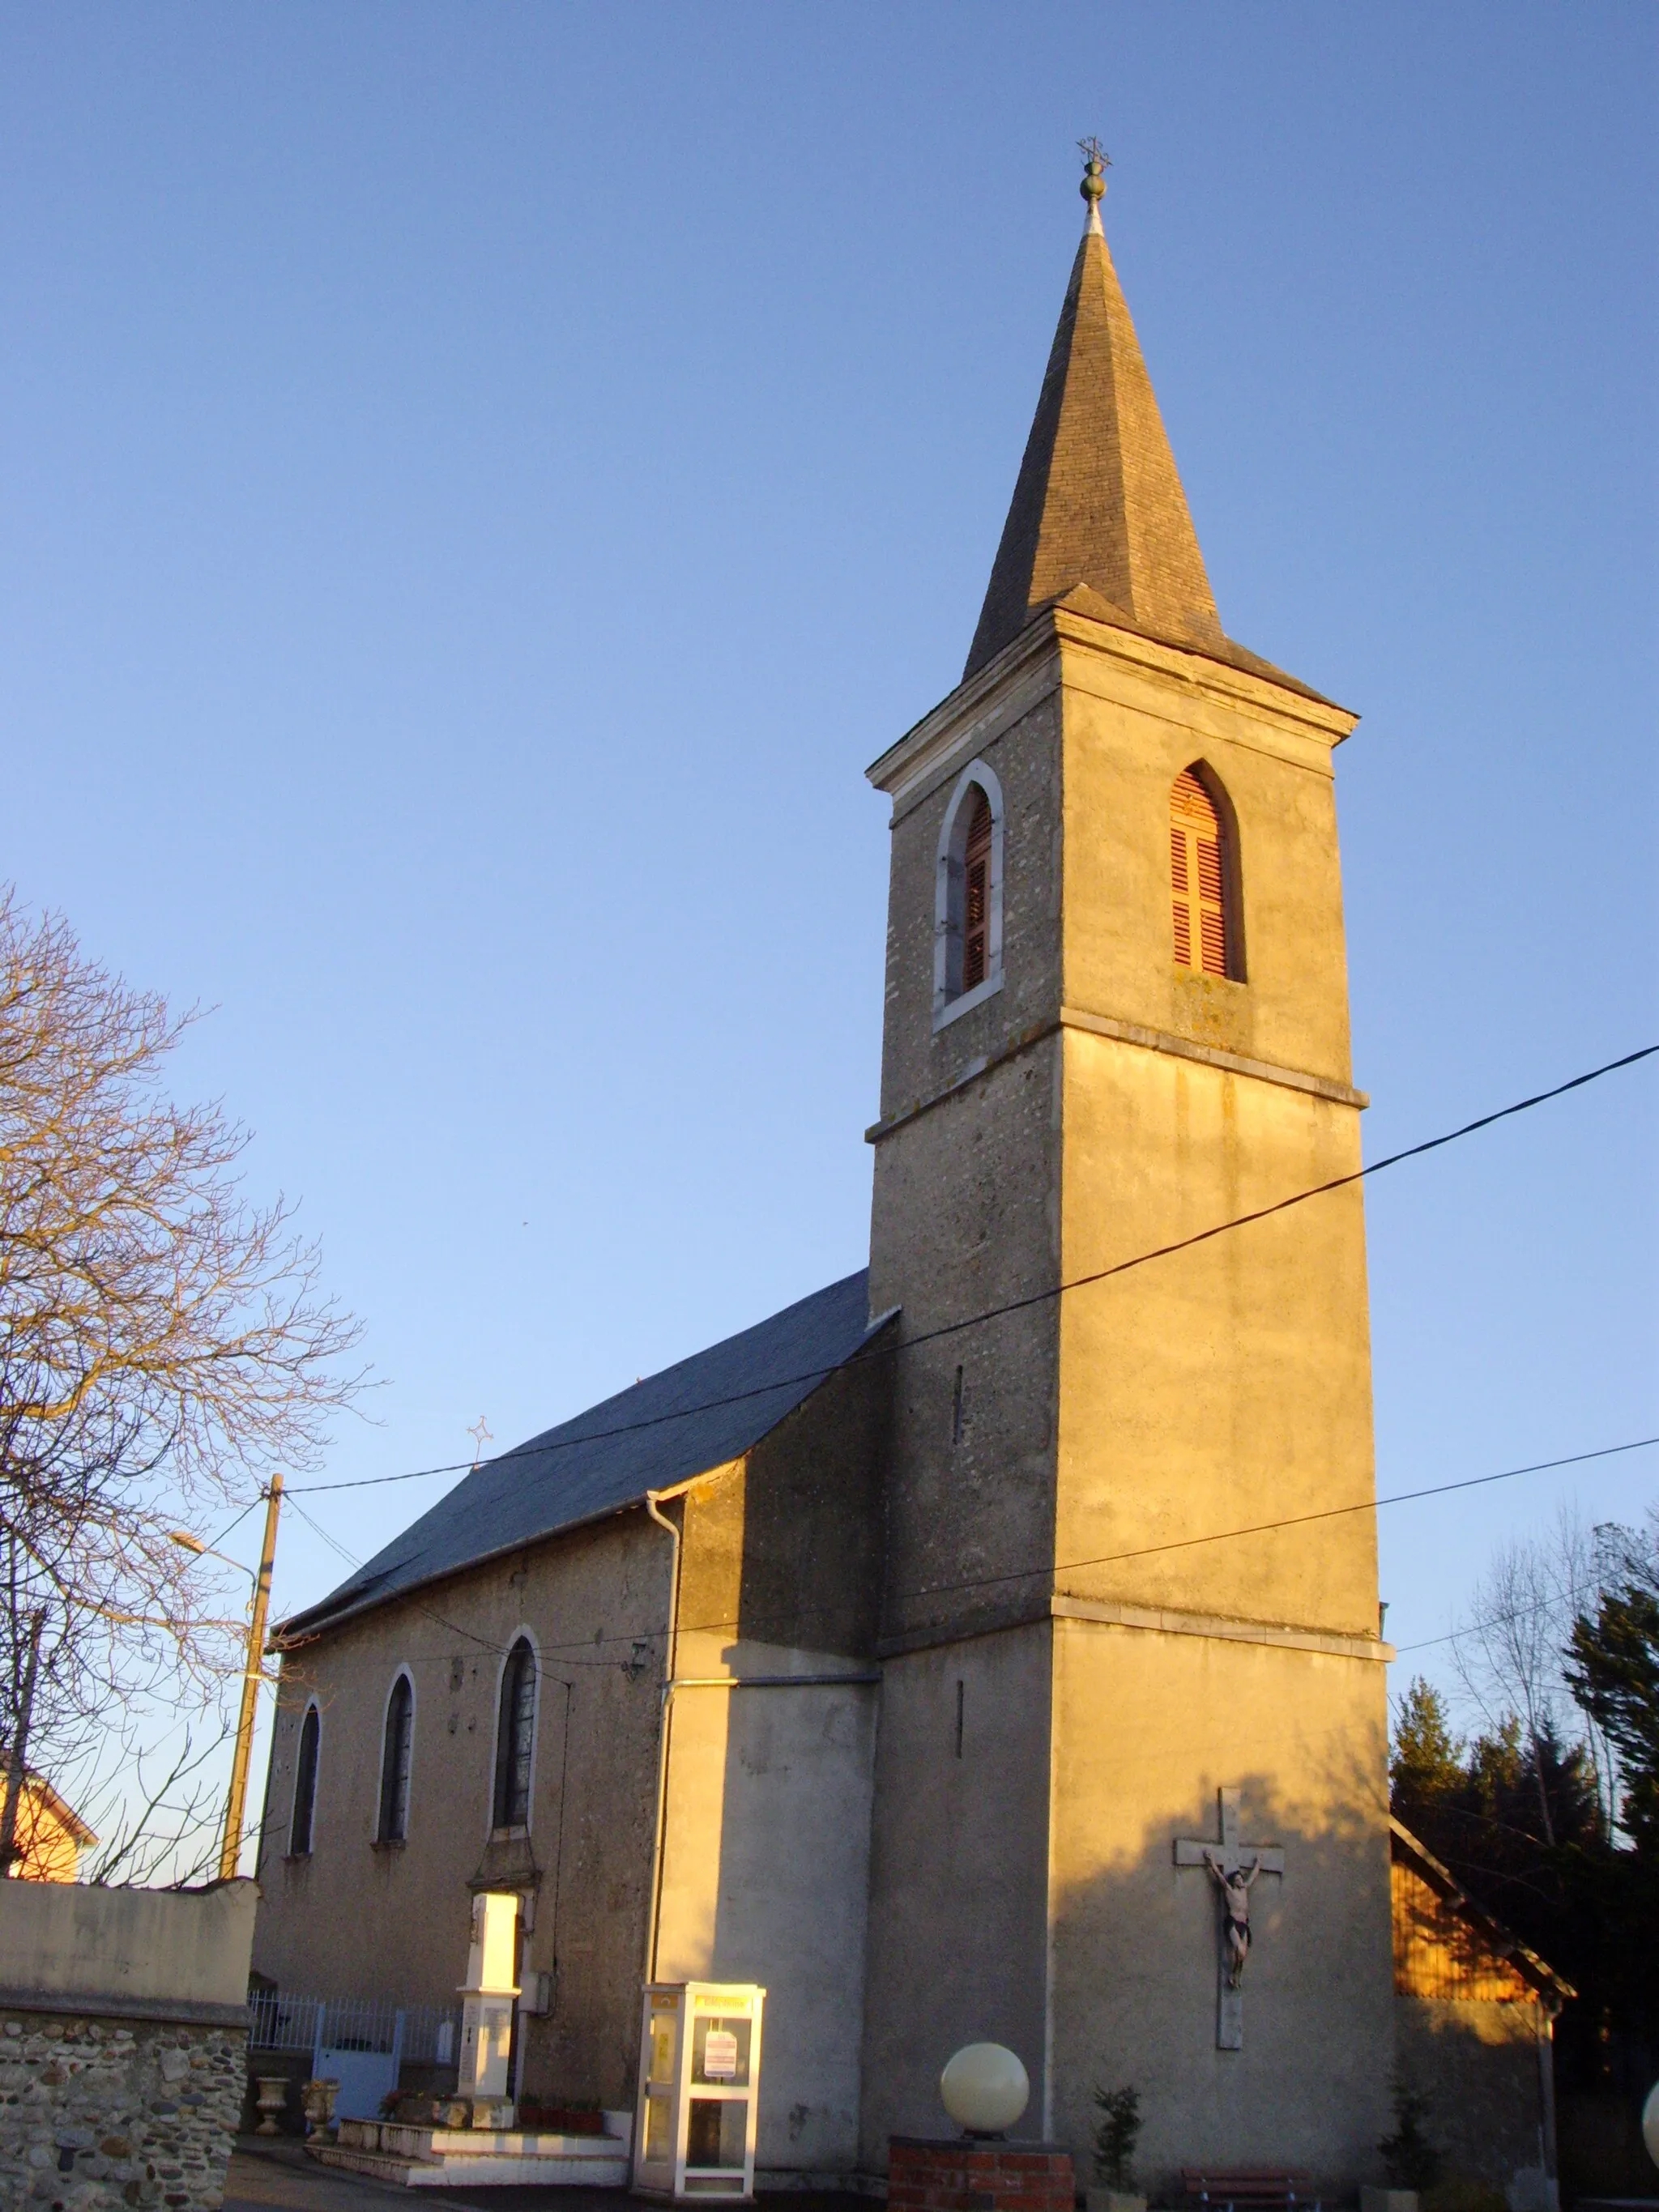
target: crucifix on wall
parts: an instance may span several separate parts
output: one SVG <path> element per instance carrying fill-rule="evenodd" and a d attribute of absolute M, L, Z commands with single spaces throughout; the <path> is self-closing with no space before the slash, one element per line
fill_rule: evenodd
<path fill-rule="evenodd" d="M 1243 1976 L 1251 1942 L 1249 1893 L 1261 1875 L 1284 1875 L 1284 1852 L 1279 1846 L 1241 1844 L 1238 1835 L 1241 1790 L 1224 1787 L 1218 1790 L 1220 1840 L 1180 1838 L 1174 1844 L 1175 1863 L 1179 1867 L 1205 1867 L 1217 1887 L 1220 1907 L 1218 1935 L 1217 2048 L 1236 2051 L 1243 2047 Z"/>

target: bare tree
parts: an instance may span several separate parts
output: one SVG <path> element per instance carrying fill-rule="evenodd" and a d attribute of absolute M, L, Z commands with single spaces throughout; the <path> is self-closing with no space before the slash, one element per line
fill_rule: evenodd
<path fill-rule="evenodd" d="M 248 1134 L 215 1103 L 178 1106 L 162 1087 L 168 1058 L 195 1018 L 125 983 L 86 956 L 65 921 L 32 916 L 0 889 L 0 1752 L 16 1770 L 85 1742 L 89 1724 L 117 1725 L 147 1693 L 212 1704 L 237 1663 L 241 1621 L 227 1614 L 225 1584 L 174 1539 L 179 1529 L 209 1542 L 226 1507 L 252 1504 L 274 1470 L 314 1465 L 333 1413 L 351 1401 L 363 1379 L 347 1364 L 358 1328 L 319 1288 L 317 1249 L 296 1234 L 288 1204 L 253 1205 L 239 1182 Z"/>
<path fill-rule="evenodd" d="M 184 1729 L 181 1745 L 137 1751 L 97 1793 L 82 1795 L 93 1824 L 100 1831 L 98 1849 L 86 1873 L 93 1883 L 150 1883 L 161 1875 L 175 1887 L 202 1881 L 217 1868 L 223 1811 L 214 1763 L 234 1732 L 227 1723 L 205 1729 L 200 1741 L 190 1728 Z"/>
<path fill-rule="evenodd" d="M 1586 1528 L 1577 1512 L 1564 1506 L 1547 1537 L 1513 1540 L 1498 1547 L 1473 1595 L 1469 1616 L 1457 1632 L 1452 1650 L 1460 1680 L 1490 1729 L 1498 1729 L 1512 1717 L 1518 1722 L 1538 1799 L 1543 1836 L 1552 1844 L 1557 1840 L 1547 1782 L 1551 1753 L 1582 1741 L 1592 1765 L 1604 1825 L 1611 1826 L 1613 1788 L 1607 1745 L 1571 1698 L 1564 1671 L 1563 1648 L 1575 1619 L 1593 1603 L 1604 1569 L 1605 1532 Z"/>

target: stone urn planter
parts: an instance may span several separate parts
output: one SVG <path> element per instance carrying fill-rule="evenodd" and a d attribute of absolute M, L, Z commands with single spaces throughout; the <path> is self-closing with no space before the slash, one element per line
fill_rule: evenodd
<path fill-rule="evenodd" d="M 255 2133 L 264 2136 L 275 2136 L 280 2132 L 279 2119 L 286 2106 L 289 2087 L 288 2076 L 257 2076 L 256 2087 L 256 2103 L 260 2117 Z"/>
<path fill-rule="evenodd" d="M 302 2085 L 301 2100 L 307 2136 L 332 2130 L 335 2104 L 339 2087 L 338 2079 L 324 2077 L 308 2080 Z"/>

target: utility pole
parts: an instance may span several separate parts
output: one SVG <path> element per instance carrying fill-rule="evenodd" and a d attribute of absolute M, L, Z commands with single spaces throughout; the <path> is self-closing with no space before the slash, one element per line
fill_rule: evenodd
<path fill-rule="evenodd" d="M 234 1879 L 240 1864 L 247 1778 L 259 1685 L 263 1678 L 263 1653 L 283 1486 L 281 1473 L 274 1474 L 268 1494 L 263 1549 L 253 1595 L 238 1727 L 219 1869 L 220 1880 Z"/>
<path fill-rule="evenodd" d="M 0 1814 L 0 1880 L 10 1876 L 16 1852 L 15 1837 L 21 1795 L 27 1778 L 27 1753 L 46 1613 L 44 1608 L 34 1613 L 30 1630 L 27 1658 L 15 1726 L 9 1749 L 3 1808 Z"/>

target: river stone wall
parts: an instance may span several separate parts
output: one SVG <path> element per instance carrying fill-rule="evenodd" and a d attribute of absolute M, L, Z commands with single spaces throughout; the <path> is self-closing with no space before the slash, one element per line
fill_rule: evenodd
<path fill-rule="evenodd" d="M 246 2030 L 242 2026 L 73 2014 L 49 2014 L 9 2006 L 0 2012 L 0 2212 L 125 2212 L 125 2208 L 167 2208 L 167 2212 L 218 2212 L 244 2090 Z"/>

